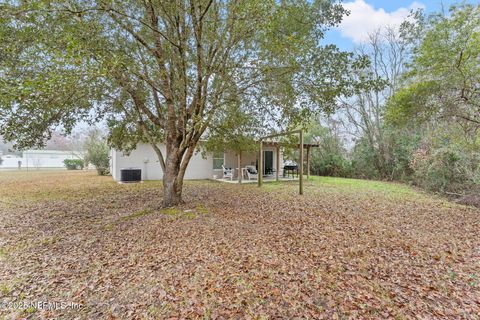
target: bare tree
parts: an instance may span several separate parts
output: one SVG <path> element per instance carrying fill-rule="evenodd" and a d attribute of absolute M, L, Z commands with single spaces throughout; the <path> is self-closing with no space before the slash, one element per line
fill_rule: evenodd
<path fill-rule="evenodd" d="M 359 79 L 369 77 L 377 83 L 367 90 L 359 90 L 353 97 L 346 99 L 341 99 L 342 106 L 337 115 L 350 135 L 354 136 L 356 140 L 363 139 L 375 153 L 374 164 L 376 169 L 383 174 L 386 174 L 387 164 L 390 159 L 383 120 L 387 100 L 393 95 L 400 85 L 401 77 L 410 54 L 411 42 L 403 38 L 398 28 L 394 27 L 383 27 L 370 34 L 368 38 L 368 42 L 361 45 L 355 50 L 356 54 L 368 57 L 370 61 L 369 67 L 363 70 L 356 75 Z"/>

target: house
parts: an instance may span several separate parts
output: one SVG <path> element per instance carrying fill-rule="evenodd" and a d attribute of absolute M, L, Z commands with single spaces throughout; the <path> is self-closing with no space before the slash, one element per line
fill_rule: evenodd
<path fill-rule="evenodd" d="M 157 155 L 149 144 L 139 144 L 136 149 L 131 152 L 127 155 L 120 151 L 111 149 L 111 173 L 115 181 L 120 181 L 120 170 L 125 168 L 138 168 L 142 170 L 142 180 L 162 180 L 163 174 Z M 238 173 L 243 170 L 238 170 L 239 155 L 234 151 L 225 150 L 224 152 L 206 153 L 198 152 L 193 155 L 188 165 L 184 178 L 188 180 L 195 179 L 219 179 L 223 178 L 223 171 L 222 166 L 234 169 L 234 177 L 238 177 Z M 265 144 L 263 150 L 263 154 L 265 173 L 271 173 L 276 172 L 278 168 L 281 171 L 283 160 L 281 149 L 273 144 Z M 244 168 L 247 166 L 253 166 L 257 167 L 258 156 L 258 152 L 242 152 L 240 157 L 241 163 L 240 168 Z M 160 145 L 161 152 L 165 155 L 165 145 Z M 277 151 L 279 154 L 279 165 L 276 164 Z"/>
<path fill-rule="evenodd" d="M 53 150 L 27 150 L 23 152 L 21 157 L 14 155 L 4 155 L 0 157 L 3 161 L 0 161 L 0 169 L 65 169 L 64 160 L 67 159 L 81 159 L 82 152 Z"/>

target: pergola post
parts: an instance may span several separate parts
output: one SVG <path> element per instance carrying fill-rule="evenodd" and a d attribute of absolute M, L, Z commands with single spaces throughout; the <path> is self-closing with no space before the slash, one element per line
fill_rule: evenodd
<path fill-rule="evenodd" d="M 280 148 L 278 144 L 276 146 L 276 181 L 279 181 L 280 162 Z"/>
<path fill-rule="evenodd" d="M 299 134 L 299 149 L 300 153 L 299 166 L 299 194 L 303 196 L 303 186 L 304 164 L 304 141 L 303 130 L 300 129 L 281 133 L 274 134 L 260 138 L 259 143 L 259 149 L 258 182 L 258 186 L 262 186 L 263 182 L 263 174 L 264 170 L 263 157 L 263 140 L 275 138 L 276 137 L 289 135 L 294 134 Z M 277 143 L 277 170 L 276 179 L 279 180 L 279 169 L 278 167 L 280 162 L 279 159 L 279 146 Z M 308 160 L 309 158 L 309 148 L 313 145 L 307 145 L 307 153 Z M 307 172 L 308 176 L 309 176 L 309 171 Z M 309 166 L 309 160 L 308 161 Z"/>
<path fill-rule="evenodd" d="M 300 166 L 299 170 L 300 174 L 299 179 L 299 194 L 302 195 L 303 195 L 303 178 L 304 168 L 303 164 L 304 160 L 304 156 L 303 151 L 304 147 L 303 142 L 303 130 L 300 130 L 299 134 L 300 146 Z"/>
<path fill-rule="evenodd" d="M 242 182 L 243 174 L 241 166 L 241 159 L 242 151 L 240 150 L 237 155 L 238 174 L 238 183 L 240 183 Z"/>
<path fill-rule="evenodd" d="M 259 147 L 259 154 L 258 173 L 258 185 L 260 188 L 263 184 L 263 142 L 260 138 Z"/>
<path fill-rule="evenodd" d="M 310 178 L 310 153 L 311 147 L 309 144 L 307 147 L 307 182 Z"/>

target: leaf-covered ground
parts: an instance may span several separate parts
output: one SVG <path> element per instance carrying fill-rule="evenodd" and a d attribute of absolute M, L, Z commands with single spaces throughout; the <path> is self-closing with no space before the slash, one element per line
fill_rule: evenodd
<path fill-rule="evenodd" d="M 187 182 L 184 194 L 186 204 L 180 208 L 161 209 L 161 182 L 124 185 L 114 183 L 110 177 L 97 177 L 93 172 L 0 172 L 0 302 L 33 302 L 37 301 L 82 303 L 81 309 L 39 310 L 32 307 L 21 310 L 1 308 L 0 314 L 7 317 L 105 319 L 194 319 L 389 318 L 401 319 L 422 318 L 479 319 L 480 312 L 480 209 L 458 205 L 420 193 L 403 185 L 345 179 L 317 178 L 307 184 L 304 197 L 297 196 L 297 183 L 269 183 L 262 190 L 253 185 L 240 185 L 201 181 Z"/>

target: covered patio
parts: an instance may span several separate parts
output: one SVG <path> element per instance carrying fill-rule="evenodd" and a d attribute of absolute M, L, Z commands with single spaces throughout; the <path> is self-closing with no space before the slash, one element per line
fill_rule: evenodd
<path fill-rule="evenodd" d="M 259 152 L 257 151 L 244 152 L 226 150 L 223 154 L 223 166 L 221 170 L 217 170 L 217 180 L 227 182 L 244 183 L 257 182 L 258 178 L 258 172 Z M 291 176 L 288 172 L 284 172 L 284 162 L 282 150 L 278 144 L 272 143 L 266 143 L 262 151 L 263 155 L 262 159 L 264 171 L 263 178 L 269 180 L 281 180 L 279 179 L 285 180 Z"/>
<path fill-rule="evenodd" d="M 303 143 L 303 132 L 299 130 L 263 137 L 259 142 L 260 146 L 258 151 L 245 152 L 237 151 L 225 151 L 223 154 L 223 164 L 220 176 L 219 174 L 216 180 L 229 183 L 258 183 L 260 187 L 263 182 L 280 181 L 292 181 L 299 180 L 301 184 L 301 193 L 303 193 L 303 176 L 300 172 L 307 173 L 307 180 L 310 175 L 310 161 L 311 149 L 320 145 L 316 144 L 307 144 Z M 299 143 L 296 145 L 299 150 L 299 163 L 284 160 L 282 147 L 279 142 L 265 141 L 267 139 L 289 134 L 299 134 Z M 303 152 L 306 148 L 306 158 L 305 160 Z M 304 162 L 306 159 L 306 172 Z"/>

